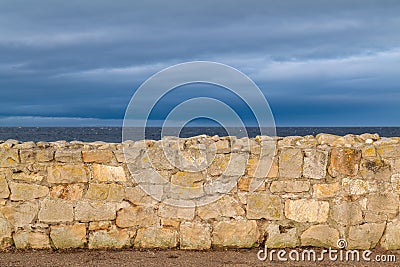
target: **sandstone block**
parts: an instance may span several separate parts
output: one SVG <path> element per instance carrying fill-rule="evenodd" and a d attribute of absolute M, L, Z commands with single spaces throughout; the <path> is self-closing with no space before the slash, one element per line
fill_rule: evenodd
<path fill-rule="evenodd" d="M 89 225 L 89 231 L 103 230 L 107 230 L 111 228 L 112 222 L 110 221 L 96 221 L 94 222 L 90 222 Z"/>
<path fill-rule="evenodd" d="M 55 160 L 59 162 L 66 163 L 73 163 L 82 162 L 82 152 L 79 150 L 57 150 L 55 153 Z"/>
<path fill-rule="evenodd" d="M 265 191 L 266 187 L 265 182 L 265 178 L 259 179 L 261 178 L 252 178 L 246 177 L 241 177 L 238 181 L 237 183 L 237 187 L 239 190 L 248 192 L 249 191 Z"/>
<path fill-rule="evenodd" d="M 155 200 L 149 195 L 145 192 L 144 192 L 142 188 L 138 186 L 134 187 L 126 187 L 126 189 L 125 198 L 132 203 L 141 206 L 154 205 L 158 202 Z M 155 195 L 157 195 L 162 196 L 163 192 L 163 187 L 160 185 L 152 185 L 151 188 L 152 190 L 156 190 Z"/>
<path fill-rule="evenodd" d="M 27 174 L 29 173 L 20 172 L 22 173 L 14 173 L 12 174 L 12 178 L 13 180 L 17 180 L 27 182 L 41 182 L 44 178 L 45 177 L 39 174 L 35 173 Z"/>
<path fill-rule="evenodd" d="M 114 204 L 110 203 L 91 202 L 85 201 L 79 201 L 75 208 L 75 220 L 83 222 L 99 221 L 103 221 L 114 220 L 116 217 L 116 207 Z"/>
<path fill-rule="evenodd" d="M 339 231 L 327 225 L 313 225 L 303 232 L 301 236 L 301 245 L 304 246 L 322 247 L 326 248 L 333 247 L 337 247 L 337 242 L 339 239 Z"/>
<path fill-rule="evenodd" d="M 148 207 L 137 206 L 135 207 L 129 207 L 121 209 L 117 213 L 116 221 L 116 225 L 121 228 L 126 228 L 135 226 L 136 227 L 148 227 L 157 225 L 158 219 L 154 208 Z"/>
<path fill-rule="evenodd" d="M 332 144 L 338 139 L 341 137 L 339 136 L 330 134 L 320 133 L 322 134 L 317 134 L 316 137 L 318 144 L 324 145 L 325 144 L 331 145 Z"/>
<path fill-rule="evenodd" d="M 382 247 L 386 250 L 396 250 L 400 249 L 400 222 L 397 218 L 397 220 L 390 222 L 387 223 L 386 229 L 384 234 L 380 243 Z"/>
<path fill-rule="evenodd" d="M 302 173 L 303 159 L 303 153 L 300 149 L 288 148 L 284 148 L 286 149 L 282 149 L 279 158 L 279 176 L 282 177 L 293 178 L 297 178 L 301 177 Z"/>
<path fill-rule="evenodd" d="M 252 220 L 242 220 L 238 221 L 221 221 L 214 224 L 212 236 L 212 244 L 217 247 L 236 248 L 248 248 L 255 247 L 257 244 L 259 236 L 259 232 L 256 221 Z"/>
<path fill-rule="evenodd" d="M 82 199 L 82 198 L 84 187 L 82 184 L 62 184 L 64 185 L 60 185 L 52 187 L 50 191 L 50 197 L 53 198 L 58 198 L 68 200 L 78 200 Z"/>
<path fill-rule="evenodd" d="M 313 185 L 313 193 L 316 198 L 328 198 L 336 196 L 339 192 L 340 188 L 340 184 L 337 182 L 333 183 L 327 184 L 317 184 Z"/>
<path fill-rule="evenodd" d="M 46 149 L 30 150 L 32 149 L 27 150 L 23 149 L 25 150 L 20 150 L 20 154 L 21 162 L 24 163 L 46 162 L 51 162 L 54 158 L 54 153 L 55 153 L 53 149 Z"/>
<path fill-rule="evenodd" d="M 208 173 L 212 176 L 218 176 L 222 175 L 228 165 L 229 161 L 229 155 L 220 154 L 216 154 L 214 159 L 208 168 Z"/>
<path fill-rule="evenodd" d="M 91 183 L 85 196 L 85 198 L 92 200 L 100 201 L 101 200 L 112 202 L 119 202 L 123 200 L 124 196 L 124 190 L 123 186 L 114 183 L 110 184 L 99 184 Z"/>
<path fill-rule="evenodd" d="M 334 203 L 331 208 L 330 213 L 330 217 L 336 222 L 341 225 L 346 226 L 359 224 L 363 221 L 362 208 L 358 203 L 354 202 L 341 202 L 339 203 Z"/>
<path fill-rule="evenodd" d="M 211 230 L 209 226 L 204 224 L 189 222 L 185 222 L 180 225 L 180 249 L 191 250 L 202 250 L 211 248 Z"/>
<path fill-rule="evenodd" d="M 157 228 L 153 227 L 151 228 L 142 228 L 137 231 L 136 237 L 134 241 L 134 247 L 139 248 L 157 248 L 162 249 L 173 248 L 177 247 L 178 243 L 178 235 L 177 231 L 173 229 L 163 228 Z"/>
<path fill-rule="evenodd" d="M 310 187 L 310 182 L 308 181 L 273 181 L 270 186 L 270 190 L 272 193 L 283 192 L 294 193 L 305 192 L 309 191 Z"/>
<path fill-rule="evenodd" d="M 374 158 L 376 159 L 371 159 L 363 160 L 361 164 L 360 171 L 361 176 L 366 179 L 370 179 L 386 181 L 390 181 L 391 176 L 392 172 L 390 164 L 389 164 L 382 160 L 378 159 Z"/>
<path fill-rule="evenodd" d="M 304 159 L 303 176 L 307 178 L 317 179 L 321 179 L 325 178 L 326 174 L 327 165 L 328 159 L 328 152 L 324 151 L 312 149 L 310 150 L 306 150 Z"/>
<path fill-rule="evenodd" d="M 372 145 L 364 147 L 362 149 L 362 158 L 376 158 L 376 156 L 377 156 L 375 147 Z"/>
<path fill-rule="evenodd" d="M 349 148 L 333 148 L 331 153 L 330 164 L 328 170 L 329 174 L 333 177 L 355 176 L 357 175 L 361 158 L 361 151 Z"/>
<path fill-rule="evenodd" d="M 73 210 L 73 204 L 70 202 L 64 200 L 58 199 L 53 200 L 49 199 L 46 199 L 42 201 L 40 210 L 38 215 L 39 221 L 52 223 L 53 222 L 72 222 L 74 217 Z"/>
<path fill-rule="evenodd" d="M 26 249 L 30 248 L 35 249 L 49 249 L 50 245 L 49 238 L 46 233 L 41 232 L 19 231 L 13 235 L 14 242 L 17 249 Z"/>
<path fill-rule="evenodd" d="M 165 204 L 162 203 L 159 207 L 158 215 L 162 218 L 175 219 L 193 220 L 195 212 L 195 208 L 193 207 L 187 207 L 189 208 L 183 207 L 178 207 Z"/>
<path fill-rule="evenodd" d="M 216 201 L 204 206 L 197 207 L 197 213 L 200 218 L 204 220 L 214 219 L 218 219 L 222 217 L 231 218 L 245 215 L 245 211 L 239 202 L 231 196 L 226 195 Z"/>
<path fill-rule="evenodd" d="M 377 149 L 378 154 L 383 158 L 399 158 L 400 156 L 400 144 L 388 144 L 390 145 L 386 145 L 378 146 Z"/>
<path fill-rule="evenodd" d="M 81 248 L 83 248 L 87 242 L 86 235 L 86 225 L 82 223 L 78 223 L 73 225 L 63 225 L 51 226 L 50 235 L 54 245 L 58 249 Z"/>
<path fill-rule="evenodd" d="M 116 166 L 118 167 L 102 165 L 98 164 L 94 164 L 93 167 L 93 178 L 95 181 L 104 182 L 124 182 L 127 180 L 126 177 L 125 172 L 122 166 Z"/>
<path fill-rule="evenodd" d="M 186 198 L 190 199 L 203 196 L 204 195 L 203 186 L 203 182 L 204 177 L 203 173 L 197 172 L 178 172 L 171 177 L 171 184 L 174 186 L 170 188 L 171 194 L 176 196 L 177 199 L 183 198 L 186 199 Z"/>
<path fill-rule="evenodd" d="M 297 232 L 296 228 L 292 227 L 283 227 L 277 224 L 269 224 L 266 230 L 267 234 L 267 238 L 265 242 L 265 246 L 269 248 L 293 248 L 298 246 L 299 244 L 299 240 L 297 236 Z"/>
<path fill-rule="evenodd" d="M 248 177 L 255 178 L 263 178 L 267 177 L 268 174 L 273 163 L 273 159 L 269 157 L 262 157 L 261 159 L 259 158 L 250 158 L 248 161 L 247 165 L 246 170 Z"/>
<path fill-rule="evenodd" d="M 225 170 L 224 174 L 225 176 L 240 177 L 244 175 L 246 170 L 247 163 L 249 156 L 247 153 L 232 153 L 231 155 L 230 153 L 230 157 L 228 165 Z"/>
<path fill-rule="evenodd" d="M 229 140 L 217 140 L 219 141 L 215 142 L 215 146 L 217 151 L 217 153 L 229 153 L 230 151 L 230 144 Z"/>
<path fill-rule="evenodd" d="M 89 163 L 109 163 L 113 161 L 114 160 L 114 156 L 112 151 L 110 150 L 89 150 L 87 151 L 82 151 L 82 153 L 83 161 Z"/>
<path fill-rule="evenodd" d="M 18 153 L 18 149 L 14 149 L 0 148 L 0 168 L 8 167 L 12 167 L 17 165 L 20 162 Z"/>
<path fill-rule="evenodd" d="M 342 187 L 346 189 L 350 195 L 362 195 L 371 192 L 377 191 L 376 185 L 375 181 L 370 181 L 359 179 L 353 179 L 345 178 L 343 179 L 342 180 Z"/>
<path fill-rule="evenodd" d="M 326 201 L 319 201 L 311 199 L 300 199 L 298 200 L 286 200 L 285 205 L 285 216 L 289 219 L 300 222 L 316 222 L 320 223 L 326 221 L 328 217 L 329 207 L 329 203 Z"/>
<path fill-rule="evenodd" d="M 102 230 L 90 233 L 89 236 L 89 249 L 118 249 L 132 246 L 129 233 L 127 229 L 120 230 L 116 228 L 113 228 L 109 230 Z"/>
<path fill-rule="evenodd" d="M 15 201 L 22 200 L 29 200 L 43 197 L 49 194 L 49 190 L 47 187 L 34 184 L 21 183 L 17 183 L 11 182 L 10 184 L 11 194 L 10 199 Z"/>
<path fill-rule="evenodd" d="M 250 193 L 247 197 L 247 219 L 259 219 L 264 218 L 270 220 L 279 220 L 283 218 L 283 205 L 279 196 L 272 195 L 268 195 L 265 193 Z"/>
<path fill-rule="evenodd" d="M 5 249 L 11 247 L 13 243 L 12 234 L 13 228 L 10 224 L 6 219 L 0 217 L 0 249 Z"/>
<path fill-rule="evenodd" d="M 367 209 L 374 212 L 381 213 L 393 214 L 397 214 L 399 210 L 399 197 L 397 194 L 393 193 L 387 193 L 385 194 L 378 193 L 374 194 L 370 194 L 367 198 Z"/>
<path fill-rule="evenodd" d="M 7 181 L 6 180 L 4 175 L 0 174 L 0 198 L 8 198 L 10 194 L 10 192 Z"/>
<path fill-rule="evenodd" d="M 89 178 L 89 171 L 85 165 L 81 164 L 68 164 L 64 165 L 56 165 L 48 167 L 48 175 L 47 179 L 49 183 L 78 183 L 82 182 L 84 183 L 88 182 Z"/>
<path fill-rule="evenodd" d="M 385 223 L 366 223 L 364 224 L 350 227 L 348 236 L 347 240 L 348 244 L 347 249 L 370 249 L 375 247 L 382 236 L 385 228 Z"/>
<path fill-rule="evenodd" d="M 38 213 L 39 207 L 37 203 L 35 202 L 24 202 L 22 203 L 9 205 L 1 207 L 0 210 L 1 213 L 13 226 L 18 227 L 23 227 L 27 226 L 31 223 Z"/>

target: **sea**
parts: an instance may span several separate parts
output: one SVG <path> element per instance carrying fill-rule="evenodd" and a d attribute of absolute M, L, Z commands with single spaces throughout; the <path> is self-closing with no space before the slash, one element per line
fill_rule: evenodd
<path fill-rule="evenodd" d="M 0 127 L 0 140 L 4 140 L 13 139 L 21 141 L 32 141 L 36 142 L 43 141 L 49 142 L 62 140 L 71 141 L 79 141 L 90 142 L 101 141 L 114 143 L 118 143 L 122 141 L 122 127 Z M 277 127 L 276 132 L 277 136 L 293 136 L 316 135 L 320 133 L 326 133 L 340 135 L 370 133 L 377 133 L 382 137 L 391 137 L 400 136 L 400 127 Z M 179 136 L 185 138 L 205 134 L 211 136 L 215 135 L 224 136 L 228 135 L 227 130 L 221 127 L 185 127 L 180 131 Z M 145 139 L 160 140 L 161 136 L 162 128 L 158 127 L 147 127 L 143 135 L 133 133 L 124 136 L 133 137 L 124 139 L 135 139 L 134 136 L 144 136 Z M 248 127 L 245 131 L 238 129 L 229 132 L 229 135 L 254 137 L 260 134 L 260 129 L 256 127 Z M 137 131 L 142 131 L 142 129 L 137 129 Z"/>

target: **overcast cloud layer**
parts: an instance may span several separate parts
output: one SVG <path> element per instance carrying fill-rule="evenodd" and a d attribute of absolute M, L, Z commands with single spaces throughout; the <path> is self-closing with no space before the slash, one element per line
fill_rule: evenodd
<path fill-rule="evenodd" d="M 237 68 L 255 81 L 269 101 L 278 126 L 338 126 L 353 125 L 400 126 L 400 0 L 351 0 L 217 1 L 108 1 L 104 0 L 88 1 L 71 0 L 67 1 L 43 0 L 34 1 L 2 0 L 0 6 L 0 125 L 34 125 L 121 125 L 125 110 L 130 98 L 139 85 L 153 74 L 173 64 L 195 60 L 217 61 Z"/>

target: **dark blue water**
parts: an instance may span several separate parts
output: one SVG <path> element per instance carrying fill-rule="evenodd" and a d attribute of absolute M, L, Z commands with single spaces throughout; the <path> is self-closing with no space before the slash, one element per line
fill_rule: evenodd
<path fill-rule="evenodd" d="M 0 127 L 0 140 L 14 139 L 22 141 L 55 141 L 62 140 L 71 141 L 76 140 L 88 142 L 98 141 L 111 142 L 121 142 L 122 138 L 122 129 L 118 127 Z M 377 133 L 381 136 L 389 137 L 400 136 L 400 127 L 277 127 L 277 136 L 283 136 L 298 135 L 302 136 L 307 135 L 315 135 L 319 133 L 328 133 L 340 135 L 350 134 Z M 188 127 L 183 129 L 180 135 L 182 137 L 189 137 L 203 134 L 224 136 L 228 134 L 223 128 L 211 127 Z M 146 139 L 160 140 L 161 128 L 148 128 L 146 131 Z M 254 137 L 260 134 L 258 128 L 247 128 L 249 137 Z"/>

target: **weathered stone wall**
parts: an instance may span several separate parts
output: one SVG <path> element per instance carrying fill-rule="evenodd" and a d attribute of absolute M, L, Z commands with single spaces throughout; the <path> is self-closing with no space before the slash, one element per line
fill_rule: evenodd
<path fill-rule="evenodd" d="M 127 142 L 123 144 L 69 142 L 38 143 L 28 142 L 22 143 L 11 140 L 0 143 L 0 245 L 3 250 L 11 247 L 40 249 L 53 248 L 59 249 L 74 248 L 157 248 L 206 249 L 222 247 L 245 248 L 257 246 L 264 243 L 271 248 L 310 246 L 335 247 L 338 239 L 343 237 L 348 243 L 348 248 L 367 249 L 381 246 L 385 249 L 400 249 L 399 195 L 400 191 L 400 138 L 381 138 L 377 135 L 366 134 L 358 136 L 349 135 L 344 137 L 322 134 L 316 137 L 310 136 L 302 137 L 238 139 L 231 137 L 207 137 L 203 136 L 180 140 L 180 150 L 187 150 L 194 160 L 204 156 L 195 152 L 207 150 L 211 144 L 217 153 L 201 172 L 184 172 L 171 165 L 163 156 L 159 149 L 163 141 Z M 200 181 L 221 175 L 226 167 L 231 155 L 236 153 L 249 158 L 238 182 L 230 192 L 209 205 L 183 208 L 171 206 L 155 200 L 143 192 L 134 179 L 137 173 L 131 169 L 144 170 L 153 156 L 153 167 L 169 181 L 192 186 Z M 264 145 L 273 142 L 277 148 L 272 159 L 272 167 L 266 175 L 258 175 L 256 168 L 257 164 L 265 164 L 259 154 Z M 261 186 L 250 192 L 249 187 L 253 179 L 262 179 Z M 123 149 L 125 145 L 133 148 L 125 159 Z M 162 190 L 159 186 L 148 184 L 153 191 Z M 249 141 L 250 147 L 244 150 L 242 141 Z M 132 165 L 129 172 L 126 160 Z"/>

